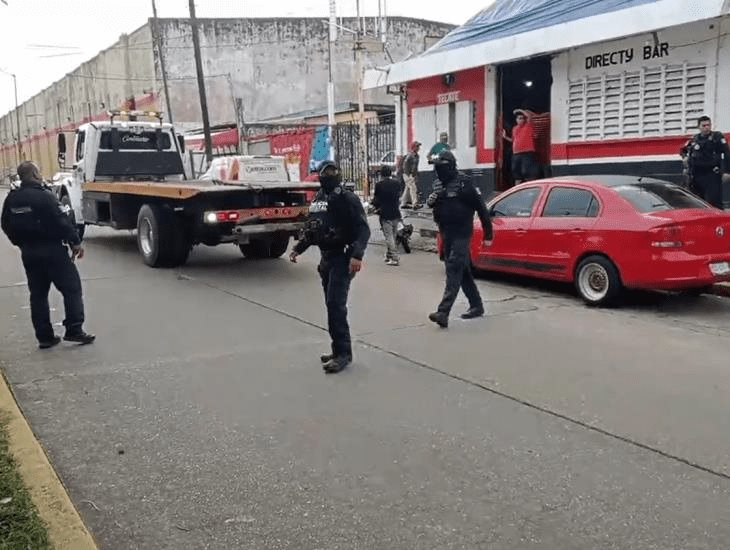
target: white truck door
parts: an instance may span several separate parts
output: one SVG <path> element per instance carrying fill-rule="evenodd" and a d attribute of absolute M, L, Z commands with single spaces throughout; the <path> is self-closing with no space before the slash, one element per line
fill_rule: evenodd
<path fill-rule="evenodd" d="M 82 203 L 82 194 L 83 196 L 82 185 L 85 180 L 86 154 L 85 156 L 86 146 L 86 131 L 79 131 L 76 136 L 74 152 L 74 160 L 72 176 L 69 181 L 67 188 L 72 209 L 73 209 L 76 221 L 79 225 L 84 222 Z"/>

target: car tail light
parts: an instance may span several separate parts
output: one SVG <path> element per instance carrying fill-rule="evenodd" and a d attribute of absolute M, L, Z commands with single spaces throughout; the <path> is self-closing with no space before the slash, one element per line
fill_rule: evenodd
<path fill-rule="evenodd" d="M 651 246 L 655 248 L 681 248 L 685 244 L 682 239 L 682 230 L 681 226 L 674 225 L 651 229 L 649 232 L 651 240 Z"/>

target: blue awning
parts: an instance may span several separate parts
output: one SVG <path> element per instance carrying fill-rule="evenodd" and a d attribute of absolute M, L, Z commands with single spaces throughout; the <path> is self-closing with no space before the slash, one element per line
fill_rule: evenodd
<path fill-rule="evenodd" d="M 467 46 L 573 21 L 619 10 L 657 2 L 657 0 L 497 0 L 494 4 L 478 13 L 462 26 L 455 29 L 424 54 L 428 54 Z"/>
<path fill-rule="evenodd" d="M 730 15 L 730 0 L 497 0 L 492 6 L 482 11 L 461 27 L 457 28 L 430 49 L 418 56 L 382 67 L 372 68 L 365 73 L 364 88 L 369 89 L 416 80 L 477 67 L 509 62 L 538 55 L 544 55 L 590 44 L 598 43 Z"/>

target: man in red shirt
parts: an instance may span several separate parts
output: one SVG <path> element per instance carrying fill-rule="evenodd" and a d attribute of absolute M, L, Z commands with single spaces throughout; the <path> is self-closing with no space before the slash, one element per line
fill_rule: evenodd
<path fill-rule="evenodd" d="M 516 184 L 535 179 L 539 176 L 539 164 L 536 157 L 535 134 L 535 128 L 527 111 L 521 109 L 517 109 L 513 112 L 516 116 L 516 124 L 512 130 L 512 137 L 508 136 L 506 130 L 503 130 L 503 138 L 512 143 L 513 153 L 511 167 L 512 175 Z"/>

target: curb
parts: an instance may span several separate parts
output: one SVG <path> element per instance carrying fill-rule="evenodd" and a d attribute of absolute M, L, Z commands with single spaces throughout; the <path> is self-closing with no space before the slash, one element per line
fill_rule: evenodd
<path fill-rule="evenodd" d="M 0 409 L 8 414 L 9 421 L 7 426 L 10 450 L 16 461 L 18 470 L 47 529 L 49 538 L 56 549 L 83 550 L 98 550 L 98 547 L 73 504 L 61 481 L 58 477 L 41 445 L 33 433 L 26 419 L 19 408 L 4 374 L 0 372 Z"/>

